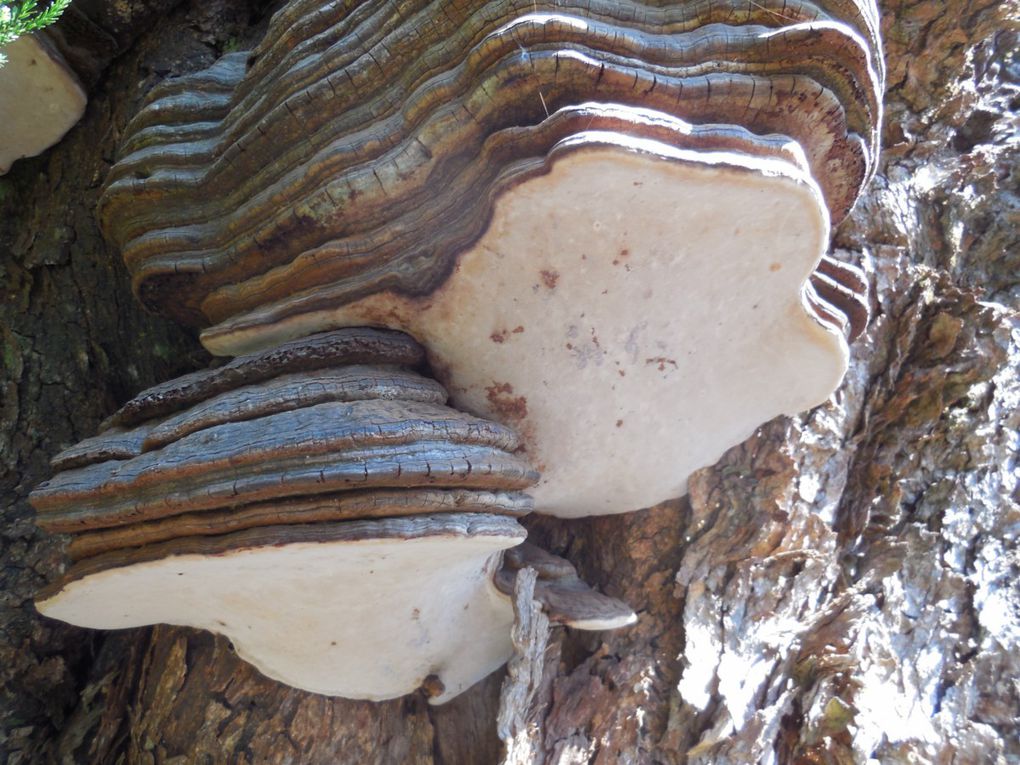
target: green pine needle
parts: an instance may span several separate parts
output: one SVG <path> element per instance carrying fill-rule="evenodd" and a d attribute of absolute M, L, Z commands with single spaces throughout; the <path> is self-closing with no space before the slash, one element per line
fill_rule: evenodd
<path fill-rule="evenodd" d="M 39 0 L 2 0 L 0 4 L 0 67 L 7 61 L 1 49 L 21 36 L 41 29 L 55 22 L 68 6 L 71 0 L 54 0 L 46 7 L 38 8 Z"/>

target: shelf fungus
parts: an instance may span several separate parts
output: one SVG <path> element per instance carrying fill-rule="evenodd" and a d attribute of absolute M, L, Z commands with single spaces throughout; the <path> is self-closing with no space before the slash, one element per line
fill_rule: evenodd
<path fill-rule="evenodd" d="M 52 42 L 42 33 L 22 37 L 3 47 L 2 52 L 7 60 L 0 70 L 0 121 L 4 137 L 0 144 L 0 175 L 5 174 L 15 160 L 40 154 L 61 139 L 78 121 L 84 113 L 87 99 L 82 83 Z"/>
<path fill-rule="evenodd" d="M 37 600 L 41 613 L 84 626 L 108 629 L 167 623 L 205 628 L 229 636 L 240 655 L 270 677 L 317 693 L 378 700 L 426 689 L 434 703 L 446 701 L 503 664 L 510 655 L 513 611 L 507 589 L 520 566 L 533 562 L 540 575 L 537 597 L 554 621 L 581 629 L 611 629 L 636 619 L 629 607 L 582 584 L 567 561 L 530 549 L 513 552 L 527 534 L 517 520 L 534 507 L 525 491 L 539 477 L 519 452 L 519 438 L 509 427 L 449 409 L 444 387 L 414 370 L 424 361 L 424 350 L 408 336 L 393 331 L 361 328 L 323 332 L 146 390 L 110 418 L 105 431 L 54 457 L 57 475 L 31 495 L 41 528 L 73 534 L 68 550 L 74 565 Z M 504 550 L 514 553 L 501 569 Z"/>
<path fill-rule="evenodd" d="M 32 494 L 41 527 L 72 534 L 73 567 L 39 601 L 42 612 L 79 624 L 106 628 L 165 622 L 205 627 L 230 636 L 241 654 L 273 678 L 324 693 L 379 700 L 421 688 L 437 703 L 453 696 L 508 658 L 515 573 L 527 566 L 539 573 L 535 593 L 554 622 L 585 629 L 618 628 L 636 619 L 627 605 L 590 589 L 567 562 L 526 545 L 518 517 L 532 510 L 567 517 L 631 511 L 685 493 L 687 478 L 775 415 L 796 413 L 823 402 L 841 382 L 851 342 L 868 323 L 867 281 L 859 268 L 826 255 L 831 225 L 843 219 L 875 168 L 884 77 L 874 0 L 690 0 L 652 5 L 625 0 L 351 3 L 292 0 L 275 15 L 256 50 L 227 54 L 207 70 L 163 82 L 129 124 L 98 206 L 102 229 L 123 255 L 139 298 L 149 307 L 197 328 L 207 349 L 232 361 L 143 392 L 108 420 L 102 433 L 54 458 L 59 474 Z"/>
<path fill-rule="evenodd" d="M 256 50 L 226 55 L 208 70 L 164 82 L 129 125 L 99 206 L 102 226 L 124 255 L 138 295 L 147 305 L 203 330 L 202 341 L 213 353 L 231 356 L 331 328 L 370 325 L 402 330 L 419 340 L 457 408 L 516 427 L 542 476 L 533 493 L 539 511 L 566 517 L 630 511 L 684 493 L 689 472 L 711 463 L 767 419 L 819 405 L 838 386 L 847 365 L 847 336 L 867 321 L 866 285 L 853 267 L 824 260 L 831 225 L 844 217 L 875 167 L 884 75 L 874 0 L 697 0 L 649 5 L 611 0 L 432 3 L 322 5 L 321 0 L 293 0 L 276 15 Z"/>

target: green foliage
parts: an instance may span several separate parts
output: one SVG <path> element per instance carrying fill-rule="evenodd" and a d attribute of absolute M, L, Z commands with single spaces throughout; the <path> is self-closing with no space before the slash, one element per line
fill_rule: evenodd
<path fill-rule="evenodd" d="M 39 0 L 1 0 L 0 5 L 0 67 L 7 61 L 1 49 L 21 36 L 41 29 L 55 22 L 69 5 L 71 0 L 54 0 L 47 6 L 39 8 Z"/>

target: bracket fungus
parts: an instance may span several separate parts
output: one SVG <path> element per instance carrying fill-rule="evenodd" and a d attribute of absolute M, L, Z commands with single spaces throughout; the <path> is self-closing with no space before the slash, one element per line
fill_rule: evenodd
<path fill-rule="evenodd" d="M 318 693 L 379 700 L 410 693 L 430 678 L 431 701 L 441 704 L 500 666 L 511 654 L 512 602 L 501 587 L 521 564 L 500 571 L 501 552 L 524 541 L 526 531 L 516 520 L 533 509 L 526 490 L 538 477 L 517 451 L 520 441 L 510 428 L 447 408 L 445 389 L 411 369 L 424 359 L 424 350 L 406 335 L 386 330 L 354 329 L 322 333 L 145 390 L 116 413 L 103 433 L 53 457 L 58 474 L 31 495 L 41 528 L 74 534 L 68 549 L 74 565 L 37 600 L 41 613 L 85 626 L 110 629 L 162 622 L 200 627 L 228 635 L 241 655 L 270 677 Z M 566 562 L 545 553 L 540 574 L 558 560 L 562 570 L 543 578 L 539 598 L 556 621 L 582 629 L 607 629 L 634 621 L 630 608 L 583 585 Z M 292 639 L 295 624 L 301 624 L 302 641 Z"/>
<path fill-rule="evenodd" d="M 653 8 L 633 1 L 409 3 L 396 15 L 383 3 L 324 8 L 319 0 L 294 0 L 276 15 L 255 51 L 226 55 L 208 70 L 163 83 L 127 128 L 121 156 L 110 174 L 99 210 L 104 229 L 121 250 L 144 303 L 203 330 L 203 343 L 214 353 L 232 355 L 334 327 L 368 325 L 404 330 L 426 345 L 432 367 L 459 409 L 516 426 L 542 476 L 533 493 L 541 513 L 572 516 L 630 511 L 684 493 L 688 476 L 777 414 L 799 412 L 825 400 L 841 380 L 848 359 L 844 330 L 863 322 L 860 280 L 821 266 L 831 223 L 844 217 L 875 165 L 883 74 L 873 0 L 686 1 Z"/>
<path fill-rule="evenodd" d="M 3 127 L 3 139 L 0 143 L 0 175 L 6 173 L 15 160 L 40 154 L 61 139 L 78 121 L 84 113 L 87 97 L 82 84 L 55 46 L 42 33 L 22 37 L 2 48 L 8 62 L 0 68 L 0 123 Z"/>
<path fill-rule="evenodd" d="M 265 673 L 300 687 L 357 698 L 385 698 L 421 687 L 442 702 L 508 658 L 513 583 L 521 567 L 538 571 L 535 594 L 555 622 L 589 630 L 623 627 L 636 618 L 625 604 L 590 590 L 567 562 L 526 545 L 517 518 L 532 509 L 564 517 L 626 512 L 685 493 L 687 477 L 779 413 L 796 413 L 826 400 L 845 373 L 849 345 L 868 321 L 867 281 L 860 269 L 826 255 L 830 226 L 844 218 L 875 167 L 884 75 L 874 0 L 689 0 L 652 6 L 623 0 L 429 2 L 324 4 L 319 0 L 293 0 L 275 15 L 255 51 L 227 54 L 207 70 L 161 83 L 129 125 L 99 205 L 100 222 L 130 269 L 136 294 L 149 307 L 198 328 L 209 351 L 236 359 L 143 392 L 107 421 L 103 433 L 55 457 L 59 474 L 32 495 L 42 527 L 75 534 L 69 549 L 76 563 L 39 601 L 42 612 L 97 628 L 168 621 L 222 631 Z M 292 646 L 286 625 L 300 621 L 312 638 L 308 646 Z M 266 597 L 286 618 L 265 616 Z M 426 363 L 437 380 L 417 374 Z"/>

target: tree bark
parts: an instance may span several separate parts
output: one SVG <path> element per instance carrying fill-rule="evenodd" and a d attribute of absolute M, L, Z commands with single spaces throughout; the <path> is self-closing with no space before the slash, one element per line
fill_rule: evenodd
<path fill-rule="evenodd" d="M 828 403 L 798 418 L 778 418 L 691 479 L 689 496 L 628 515 L 571 521 L 528 519 L 531 538 L 574 562 L 585 579 L 636 607 L 640 622 L 625 631 L 588 634 L 543 626 L 520 593 L 521 627 L 510 679 L 498 672 L 447 706 L 432 708 L 419 695 L 379 704 L 325 698 L 276 685 L 237 658 L 224 638 L 172 626 L 99 635 L 36 616 L 30 598 L 60 567 L 64 542 L 35 530 L 24 496 L 49 473 L 48 456 L 95 431 L 98 422 L 135 391 L 207 362 L 194 338 L 141 310 L 131 295 L 123 266 L 98 233 L 92 211 L 120 132 L 150 88 L 164 77 L 208 66 L 222 51 L 257 40 L 266 13 L 239 0 L 216 0 L 163 13 L 100 77 L 84 120 L 48 155 L 19 163 L 0 183 L 0 248 L 4 249 L 0 455 L 3 503 L 0 623 L 0 760 L 5 762 L 164 763 L 652 763 L 986 763 L 1020 761 L 1020 614 L 1017 465 L 1020 261 L 1016 112 L 1020 104 L 1018 5 L 1000 0 L 904 0 L 884 3 L 883 31 L 890 73 L 880 173 L 833 244 L 866 264 L 873 287 L 873 324 L 855 347 L 847 381 Z"/>

